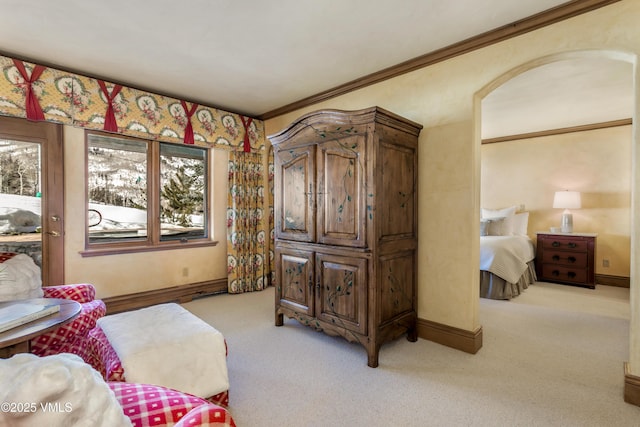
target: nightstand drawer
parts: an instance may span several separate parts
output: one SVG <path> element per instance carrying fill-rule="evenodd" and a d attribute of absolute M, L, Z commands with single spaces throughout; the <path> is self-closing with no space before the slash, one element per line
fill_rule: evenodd
<path fill-rule="evenodd" d="M 563 250 L 577 252 L 587 252 L 588 248 L 588 241 L 577 238 L 569 237 L 571 238 L 566 238 L 554 236 L 546 236 L 542 240 L 544 250 Z"/>
<path fill-rule="evenodd" d="M 579 268 L 585 268 L 588 263 L 587 258 L 587 253 L 578 252 L 562 251 L 551 251 L 545 250 L 542 258 L 542 262 L 556 265 L 573 266 Z"/>
<path fill-rule="evenodd" d="M 586 269 L 573 268 L 564 266 L 548 264 L 544 264 L 542 267 L 543 273 L 543 277 L 555 280 L 567 282 L 583 283 L 587 283 L 587 273 Z"/>

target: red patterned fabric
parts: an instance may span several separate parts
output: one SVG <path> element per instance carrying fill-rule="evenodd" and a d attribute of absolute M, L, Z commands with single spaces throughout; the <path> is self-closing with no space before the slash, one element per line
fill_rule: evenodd
<path fill-rule="evenodd" d="M 251 152 L 250 138 L 249 131 L 249 127 L 251 124 L 253 120 L 252 118 L 243 116 L 240 116 L 242 122 L 244 127 L 245 132 L 243 148 L 244 152 Z"/>
<path fill-rule="evenodd" d="M 0 255 L 0 263 L 2 263 L 12 258 L 17 255 L 17 253 L 9 252 L 1 252 Z"/>
<path fill-rule="evenodd" d="M 191 118 L 197 109 L 198 107 L 198 103 L 193 103 L 190 110 L 187 107 L 186 101 L 182 100 L 181 104 L 184 110 L 186 117 L 186 124 L 184 132 L 184 141 L 183 139 L 184 144 L 194 144 L 194 133 Z"/>
<path fill-rule="evenodd" d="M 85 360 L 89 364 L 102 375 L 106 382 L 126 382 L 124 369 L 120 360 L 114 348 L 113 348 L 104 332 L 99 326 L 96 326 L 88 332 L 87 341 L 88 341 L 86 350 L 88 354 Z M 225 407 L 229 406 L 229 394 L 228 390 L 207 398 L 209 402 Z M 228 348 L 225 340 L 225 345 L 228 355 Z"/>
<path fill-rule="evenodd" d="M 45 356 L 67 352 L 78 355 L 88 362 L 91 352 L 87 338 L 89 331 L 95 327 L 98 319 L 106 314 L 106 307 L 103 301 L 95 299 L 95 288 L 89 284 L 79 284 L 75 285 L 66 285 L 47 287 L 43 287 L 44 298 L 60 298 L 78 301 L 82 305 L 80 314 L 74 320 L 31 340 L 31 352 L 39 356 Z"/>
<path fill-rule="evenodd" d="M 46 68 L 40 65 L 35 65 L 29 78 L 23 62 L 15 59 L 13 59 L 14 64 L 18 70 L 24 81 L 23 85 L 25 92 L 25 107 L 27 119 L 41 121 L 45 119 L 43 112 L 38 99 L 33 90 L 32 84 L 39 79 Z"/>
<path fill-rule="evenodd" d="M 90 358 L 88 362 L 101 374 L 106 381 L 118 381 L 125 382 L 124 371 L 121 362 L 115 350 L 111 345 L 103 331 L 98 325 L 89 332 L 87 337 L 90 353 Z"/>
<path fill-rule="evenodd" d="M 109 93 L 103 80 L 97 80 L 99 86 L 107 101 L 107 109 L 105 114 L 104 125 L 103 129 L 106 131 L 117 132 L 118 130 L 117 120 L 116 120 L 114 111 L 113 102 L 115 98 L 123 88 L 121 85 L 114 85 L 110 94 Z"/>
<path fill-rule="evenodd" d="M 229 391 L 227 390 L 207 398 L 206 400 L 216 405 L 228 408 L 229 404 Z"/>
<path fill-rule="evenodd" d="M 81 284 L 73 284 L 54 286 L 47 286 L 43 287 L 44 297 L 47 298 L 59 298 L 73 300 L 82 303 L 94 301 L 96 292 L 93 285 L 83 283 Z"/>
<path fill-rule="evenodd" d="M 130 419 L 134 427 L 159 426 L 235 426 L 235 422 L 227 410 L 197 397 L 160 386 L 119 382 L 109 382 L 109 386 L 120 403 L 126 416 Z"/>

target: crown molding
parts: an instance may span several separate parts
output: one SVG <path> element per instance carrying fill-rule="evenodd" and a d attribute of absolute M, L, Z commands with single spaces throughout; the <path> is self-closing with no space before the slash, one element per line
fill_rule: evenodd
<path fill-rule="evenodd" d="M 519 134 L 490 138 L 482 139 L 482 144 L 488 144 L 504 142 L 548 136 L 570 133 L 588 131 L 614 127 L 631 125 L 633 123 L 631 118 L 623 119 L 589 124 L 570 127 L 552 129 L 548 130 Z"/>
<path fill-rule="evenodd" d="M 435 64 L 491 45 L 597 9 L 615 3 L 621 0 L 573 0 L 556 7 L 473 37 L 382 70 L 351 81 L 333 88 L 302 99 L 259 115 L 258 119 L 265 120 L 345 94 L 355 90 L 387 80 L 409 72 Z"/>

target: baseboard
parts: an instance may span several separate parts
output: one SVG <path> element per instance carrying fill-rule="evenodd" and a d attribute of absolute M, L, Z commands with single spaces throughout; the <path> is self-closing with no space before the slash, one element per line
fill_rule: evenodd
<path fill-rule="evenodd" d="M 640 406 L 640 377 L 630 374 L 629 371 L 628 363 L 624 363 L 625 380 L 624 383 L 624 401 L 633 405 Z"/>
<path fill-rule="evenodd" d="M 211 281 L 194 283 L 149 291 L 145 291 L 136 293 L 112 297 L 103 298 L 107 308 L 107 313 L 110 314 L 146 307 L 151 305 L 172 302 L 184 303 L 202 296 L 227 292 L 227 278 Z"/>
<path fill-rule="evenodd" d="M 630 277 L 618 276 L 607 275 L 595 274 L 595 280 L 597 284 L 626 288 L 630 288 Z"/>
<path fill-rule="evenodd" d="M 457 328 L 431 321 L 418 318 L 417 323 L 418 337 L 425 339 L 456 349 L 473 354 L 477 353 L 482 346 L 482 326 L 474 331 L 470 331 Z"/>

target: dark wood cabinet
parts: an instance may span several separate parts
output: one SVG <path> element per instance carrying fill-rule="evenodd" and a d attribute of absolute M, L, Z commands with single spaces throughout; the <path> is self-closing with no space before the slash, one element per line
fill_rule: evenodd
<path fill-rule="evenodd" d="M 285 315 L 313 328 L 363 345 L 367 349 L 369 367 L 378 367 L 378 355 L 381 344 L 406 333 L 410 341 L 416 341 L 417 162 L 418 136 L 422 126 L 378 107 L 355 111 L 323 110 L 305 115 L 279 133 L 269 137 L 274 147 L 275 173 L 275 249 L 276 279 L 275 324 L 281 326 Z"/>
<path fill-rule="evenodd" d="M 538 280 L 559 283 L 584 286 L 595 289 L 595 262 L 596 234 L 574 233 L 563 233 L 559 234 L 549 233 L 537 233 L 536 266 Z"/>

